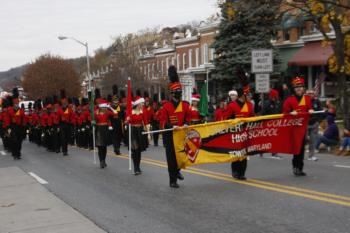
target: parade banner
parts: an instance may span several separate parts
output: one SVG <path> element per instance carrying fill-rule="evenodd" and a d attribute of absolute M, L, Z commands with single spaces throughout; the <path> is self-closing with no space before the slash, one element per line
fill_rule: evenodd
<path fill-rule="evenodd" d="M 173 138 L 178 167 L 183 168 L 194 165 L 212 163 L 223 163 L 232 162 L 244 159 L 247 156 L 259 153 L 274 153 L 299 154 L 307 128 L 309 117 L 311 115 L 307 114 L 289 115 L 280 114 L 247 118 L 239 118 L 232 120 L 196 125 L 178 129 L 173 131 Z"/>

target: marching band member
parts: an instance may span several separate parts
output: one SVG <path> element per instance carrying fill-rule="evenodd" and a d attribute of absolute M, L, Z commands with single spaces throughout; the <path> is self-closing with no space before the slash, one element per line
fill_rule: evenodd
<path fill-rule="evenodd" d="M 247 101 L 246 96 L 246 95 L 249 91 L 249 87 L 245 87 L 243 91 L 243 89 L 238 89 L 237 91 L 238 97 L 236 100 L 229 103 L 227 108 L 226 117 L 228 119 L 243 118 L 248 117 L 252 117 L 255 115 L 254 112 L 254 108 L 251 102 Z M 245 173 L 245 172 L 247 168 L 247 158 L 243 158 L 243 159 L 231 163 L 231 167 L 232 173 L 233 178 L 240 180 L 246 180 Z"/>
<path fill-rule="evenodd" d="M 140 97 L 141 96 L 136 96 L 132 104 L 133 106 L 132 112 L 130 116 L 127 117 L 127 121 L 131 124 L 131 143 L 130 143 L 132 154 L 132 158 L 134 166 L 134 174 L 139 176 L 142 172 L 140 168 L 141 156 L 141 152 L 145 150 L 146 148 L 145 140 L 144 139 L 144 135 L 142 135 L 143 129 L 144 131 L 145 126 L 144 122 L 145 116 L 143 112 L 144 107 L 143 105 L 145 101 L 144 98 Z"/>
<path fill-rule="evenodd" d="M 112 90 L 113 88 L 113 94 L 111 102 L 111 107 L 113 114 L 111 121 L 113 129 L 111 133 L 112 133 L 112 141 L 114 152 L 117 156 L 121 154 L 120 149 L 123 133 L 123 121 L 122 110 L 119 101 L 118 93 L 118 89 L 116 85 L 113 85 Z"/>
<path fill-rule="evenodd" d="M 181 101 L 182 92 L 182 88 L 175 66 L 170 66 L 168 70 L 168 75 L 170 80 L 169 89 L 171 96 L 171 100 L 164 102 L 161 115 L 161 128 L 174 128 L 183 126 L 188 125 L 189 121 L 190 113 L 190 107 L 189 103 L 185 101 Z M 167 162 L 171 188 L 179 188 L 179 185 L 177 183 L 177 179 L 183 180 L 184 178 L 180 172 L 180 169 L 178 169 L 175 152 L 173 141 L 173 135 L 171 131 L 163 132 L 163 136 L 165 145 Z"/>
<path fill-rule="evenodd" d="M 220 100 L 219 105 L 215 111 L 214 116 L 214 121 L 221 121 L 225 120 L 226 103 L 225 98 L 224 98 Z"/>
<path fill-rule="evenodd" d="M 200 112 L 198 106 L 200 99 L 200 95 L 198 94 L 193 94 L 191 100 L 192 103 L 190 107 L 190 124 L 193 125 L 202 123 L 202 118 L 200 114 Z"/>
<path fill-rule="evenodd" d="M 12 107 L 9 107 L 8 113 L 11 120 L 11 122 L 9 130 L 11 149 L 12 155 L 15 160 L 17 160 L 21 159 L 21 149 L 22 147 L 23 135 L 25 116 L 24 110 L 19 107 L 19 101 L 18 97 L 19 97 L 18 89 L 14 87 L 13 91 L 12 102 Z"/>
<path fill-rule="evenodd" d="M 299 77 L 295 77 L 292 81 L 293 91 L 294 89 L 294 94 L 290 96 L 284 101 L 283 106 L 283 113 L 289 113 L 295 115 L 299 113 L 307 113 L 307 112 L 311 113 L 313 112 L 312 108 L 312 104 L 310 96 L 305 95 L 305 82 L 303 78 Z M 301 150 L 299 154 L 293 155 L 292 163 L 294 175 L 298 177 L 300 176 L 304 176 L 307 174 L 303 172 L 304 162 L 303 163 L 304 158 L 305 135 L 301 135 L 304 139 L 302 145 Z"/>
<path fill-rule="evenodd" d="M 71 133 L 71 125 L 74 123 L 75 119 L 74 120 L 75 115 L 71 107 L 68 106 L 68 101 L 66 97 L 65 92 L 64 90 L 61 90 L 61 97 L 60 101 L 61 105 L 57 112 L 59 116 L 60 120 L 60 137 L 62 150 L 63 156 L 67 156 L 68 154 L 68 144 L 70 139 Z"/>
<path fill-rule="evenodd" d="M 111 122 L 110 120 L 112 116 L 112 112 L 108 110 L 110 106 L 109 106 L 107 101 L 101 98 L 99 98 L 99 103 L 94 113 L 94 118 L 96 127 L 95 128 L 95 139 L 96 145 L 98 149 L 98 153 L 100 164 L 100 168 L 102 169 L 106 167 L 107 165 L 105 161 L 106 159 L 107 149 L 109 138 L 109 131 L 111 128 Z"/>

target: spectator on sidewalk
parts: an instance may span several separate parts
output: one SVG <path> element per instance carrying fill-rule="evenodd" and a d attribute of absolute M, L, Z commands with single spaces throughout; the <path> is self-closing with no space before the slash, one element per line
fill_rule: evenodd
<path fill-rule="evenodd" d="M 312 114 L 310 118 L 308 126 L 308 129 L 307 133 L 309 141 L 309 156 L 308 160 L 316 161 L 319 159 L 318 158 L 314 156 L 315 149 L 316 143 L 316 139 L 318 135 L 319 127 L 319 123 L 322 119 L 322 114 Z M 315 95 L 314 90 L 310 89 L 311 90 L 307 90 L 306 94 L 311 97 L 312 107 L 314 111 L 321 111 L 322 109 L 321 103 L 319 99 Z"/>
<path fill-rule="evenodd" d="M 338 143 L 339 139 L 339 131 L 337 126 L 335 122 L 335 118 L 334 115 L 330 114 L 327 117 L 327 127 L 322 136 L 319 135 L 317 139 L 316 146 L 316 150 L 319 150 L 320 145 L 323 144 L 327 146 L 327 147 L 334 146 Z"/>
<path fill-rule="evenodd" d="M 343 141 L 340 147 L 338 153 L 337 151 L 337 155 L 339 155 L 350 156 L 350 131 L 348 129 L 344 129 L 344 136 Z"/>

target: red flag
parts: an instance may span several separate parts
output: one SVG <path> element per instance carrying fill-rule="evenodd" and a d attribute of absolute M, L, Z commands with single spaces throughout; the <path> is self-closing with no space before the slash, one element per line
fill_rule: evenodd
<path fill-rule="evenodd" d="M 130 78 L 128 78 L 127 89 L 128 87 L 127 94 L 127 107 L 126 112 L 127 116 L 130 116 L 132 112 L 132 102 L 131 87 L 131 82 Z"/>

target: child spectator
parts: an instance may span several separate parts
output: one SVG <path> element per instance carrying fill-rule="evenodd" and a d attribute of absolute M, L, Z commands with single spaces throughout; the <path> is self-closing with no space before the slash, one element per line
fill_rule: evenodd
<path fill-rule="evenodd" d="M 339 131 L 337 126 L 335 122 L 335 118 L 334 115 L 330 114 L 327 117 L 327 127 L 322 136 L 319 135 L 317 139 L 316 146 L 316 150 L 319 150 L 319 148 L 321 144 L 322 143 L 328 147 L 329 146 L 333 146 L 337 144 L 339 140 Z"/>
<path fill-rule="evenodd" d="M 337 155 L 339 155 L 350 156 L 350 131 L 348 129 L 344 129 L 344 136 L 343 141 L 340 147 L 338 153 L 337 151 Z"/>

